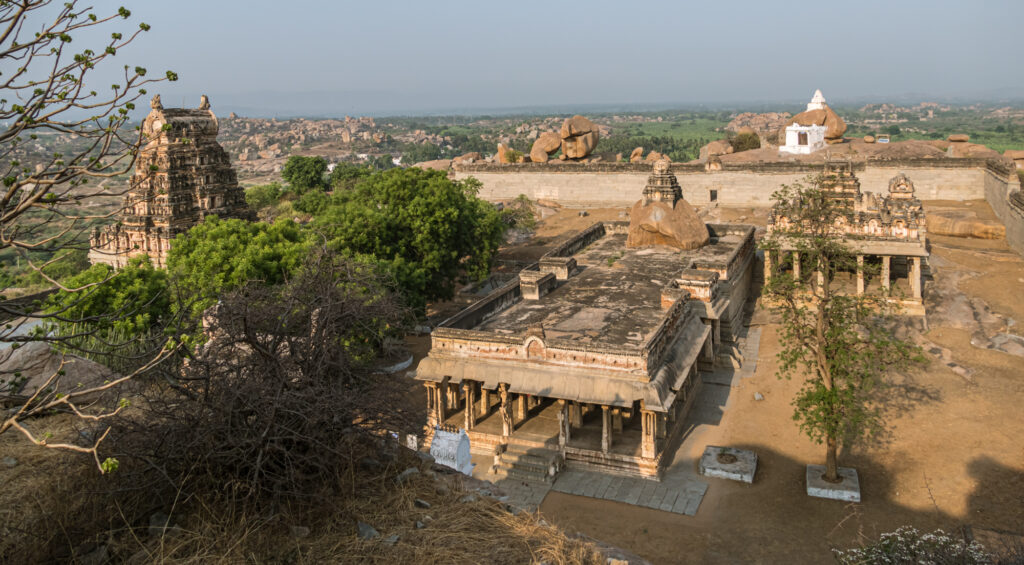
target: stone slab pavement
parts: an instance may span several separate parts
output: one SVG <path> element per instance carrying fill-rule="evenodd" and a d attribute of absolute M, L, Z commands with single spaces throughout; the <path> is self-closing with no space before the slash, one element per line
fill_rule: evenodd
<path fill-rule="evenodd" d="M 574 470 L 569 470 L 559 474 L 551 490 L 564 493 L 620 502 L 678 514 L 695 515 L 707 489 L 707 484 L 684 473 L 669 473 L 660 481 L 633 477 L 617 476 L 604 473 Z"/>

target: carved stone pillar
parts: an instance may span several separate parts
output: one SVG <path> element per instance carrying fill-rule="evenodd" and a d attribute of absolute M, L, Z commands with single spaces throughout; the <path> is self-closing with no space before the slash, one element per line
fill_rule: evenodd
<path fill-rule="evenodd" d="M 564 449 L 571 438 L 571 428 L 569 422 L 568 402 L 562 399 L 558 400 L 559 408 L 558 415 L 559 437 L 559 445 L 560 449 Z"/>
<path fill-rule="evenodd" d="M 436 404 L 438 423 L 438 425 L 443 425 L 447 417 L 448 400 L 448 377 L 445 377 L 436 389 L 437 395 Z"/>
<path fill-rule="evenodd" d="M 464 428 L 468 431 L 474 428 L 476 422 L 475 387 L 475 382 L 468 380 L 464 380 L 462 384 L 465 397 Z"/>
<path fill-rule="evenodd" d="M 922 299 L 922 276 L 921 257 L 912 257 L 912 266 L 910 271 L 912 292 L 915 299 Z"/>
<path fill-rule="evenodd" d="M 516 396 L 516 422 L 522 422 L 526 419 L 528 410 L 527 405 L 527 395 L 521 394 Z"/>
<path fill-rule="evenodd" d="M 438 396 L 436 383 L 427 383 L 425 386 L 427 394 L 427 425 L 430 429 L 436 426 L 441 422 L 438 422 L 437 401 Z"/>
<path fill-rule="evenodd" d="M 481 385 L 481 394 L 480 417 L 485 418 L 489 415 L 490 409 L 490 392 L 485 388 Z"/>
<path fill-rule="evenodd" d="M 861 254 L 857 254 L 857 270 L 856 274 L 857 278 L 857 285 L 856 290 L 858 295 L 863 295 L 865 290 L 864 267 L 864 256 Z"/>
<path fill-rule="evenodd" d="M 642 425 L 642 436 L 641 453 L 643 458 L 652 459 L 656 456 L 655 427 L 656 426 L 654 413 L 649 411 L 641 411 Z"/>
<path fill-rule="evenodd" d="M 569 401 L 569 421 L 571 426 L 578 428 L 582 426 L 582 416 L 580 404 L 575 402 Z"/>
<path fill-rule="evenodd" d="M 609 453 L 612 443 L 611 412 L 608 406 L 602 406 L 602 439 L 601 446 L 602 452 L 606 454 Z"/>
<path fill-rule="evenodd" d="M 796 251 L 792 252 L 793 260 L 793 275 L 795 279 L 800 280 L 801 274 L 800 253 Z"/>
<path fill-rule="evenodd" d="M 613 431 L 621 433 L 623 430 L 623 421 L 622 410 L 618 408 L 612 409 L 612 427 Z"/>
<path fill-rule="evenodd" d="M 881 281 L 882 287 L 886 290 L 890 290 L 891 266 L 891 257 L 886 255 L 881 256 L 882 261 L 881 274 Z"/>
<path fill-rule="evenodd" d="M 499 410 L 502 420 L 502 433 L 503 437 L 509 437 L 513 431 L 513 426 L 511 409 L 510 394 L 508 391 L 508 384 L 500 383 L 498 390 L 501 402 Z"/>

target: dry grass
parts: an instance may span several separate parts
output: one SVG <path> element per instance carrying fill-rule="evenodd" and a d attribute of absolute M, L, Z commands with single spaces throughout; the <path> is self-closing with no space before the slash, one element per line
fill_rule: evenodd
<path fill-rule="evenodd" d="M 0 466 L 0 562 L 76 561 L 103 547 L 113 562 L 150 563 L 389 563 L 548 563 L 554 565 L 604 563 L 604 558 L 594 543 L 568 537 L 560 530 L 527 513 L 512 514 L 497 500 L 485 497 L 469 502 L 459 502 L 470 486 L 461 477 L 420 467 L 423 472 L 401 485 L 394 481 L 399 471 L 423 463 L 405 449 L 361 444 L 352 451 L 353 462 L 369 456 L 385 462 L 383 470 L 367 471 L 356 463 L 341 471 L 333 482 L 300 507 L 277 508 L 262 515 L 242 515 L 225 495 L 212 492 L 196 493 L 189 497 L 176 492 L 141 492 L 123 484 L 129 477 L 101 477 L 81 458 L 25 446 L 12 436 L 0 438 L 0 451 L 18 458 L 17 467 Z M 171 528 L 162 536 L 149 531 L 149 518 L 155 511 L 171 515 Z M 381 533 L 373 540 L 360 540 L 356 534 L 356 521 L 367 522 Z M 68 425 L 58 416 L 38 425 L 55 429 Z M 427 500 L 431 508 L 417 508 L 415 499 Z M 384 539 L 398 534 L 398 542 L 390 545 Z"/>

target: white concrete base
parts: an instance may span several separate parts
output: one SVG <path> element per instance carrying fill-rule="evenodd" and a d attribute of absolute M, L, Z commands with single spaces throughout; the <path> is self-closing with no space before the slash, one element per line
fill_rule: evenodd
<path fill-rule="evenodd" d="M 859 480 L 856 470 L 851 468 L 838 467 L 838 473 L 842 481 L 838 483 L 829 483 L 822 478 L 827 468 L 823 465 L 807 465 L 806 476 L 807 494 L 810 496 L 852 502 L 861 502 Z"/>
<path fill-rule="evenodd" d="M 707 446 L 700 460 L 699 468 L 702 475 L 750 483 L 754 480 L 757 464 L 757 456 L 754 452 L 727 447 Z M 719 455 L 730 455 L 736 458 L 734 462 L 723 462 L 719 460 Z"/>

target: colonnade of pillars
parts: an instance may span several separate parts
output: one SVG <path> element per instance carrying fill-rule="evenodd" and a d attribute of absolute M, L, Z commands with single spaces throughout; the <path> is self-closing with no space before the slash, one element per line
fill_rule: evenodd
<path fill-rule="evenodd" d="M 909 261 L 909 272 L 908 276 L 913 298 L 920 300 L 922 296 L 922 270 L 921 257 L 914 256 L 905 258 Z M 880 278 L 882 287 L 887 290 L 891 288 L 891 264 L 893 256 L 887 255 L 878 255 L 881 259 L 881 269 Z M 858 294 L 863 294 L 865 290 L 864 267 L 865 255 L 857 254 L 856 289 Z M 793 275 L 797 278 L 801 277 L 801 259 L 799 251 L 782 251 L 778 253 L 790 253 L 792 260 Z M 774 260 L 772 251 L 765 251 L 764 266 L 764 277 L 766 282 L 771 278 Z M 820 271 L 816 271 L 818 285 L 823 284 L 823 275 Z"/>
<path fill-rule="evenodd" d="M 459 386 L 452 385 L 446 379 L 440 383 L 427 384 L 428 423 L 432 426 L 443 425 L 450 413 L 464 409 L 464 428 L 468 431 L 474 428 L 478 420 L 490 415 L 495 407 L 502 420 L 502 436 L 507 437 L 513 433 L 516 424 L 525 420 L 530 410 L 539 405 L 543 399 L 537 396 L 509 393 L 508 384 L 501 383 L 495 391 L 486 390 L 479 382 L 466 380 Z M 570 442 L 574 429 L 582 428 L 584 417 L 592 411 L 599 410 L 602 424 L 601 452 L 610 453 L 616 434 L 621 434 L 626 426 L 626 421 L 640 416 L 642 431 L 641 454 L 643 458 L 655 458 L 658 448 L 658 442 L 666 437 L 668 424 L 675 419 L 674 411 L 664 414 L 646 410 L 630 410 L 617 407 L 582 403 L 560 399 L 558 415 L 558 440 L 560 449 Z M 495 405 L 491 399 L 492 394 L 501 400 Z"/>

